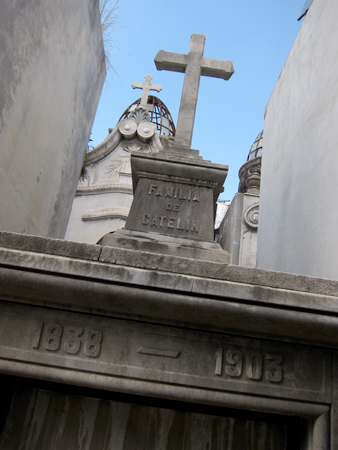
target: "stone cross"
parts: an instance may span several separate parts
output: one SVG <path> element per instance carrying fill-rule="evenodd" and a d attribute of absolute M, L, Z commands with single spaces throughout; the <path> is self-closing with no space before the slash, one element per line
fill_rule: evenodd
<path fill-rule="evenodd" d="M 162 50 L 158 52 L 154 60 L 158 70 L 166 70 L 178 72 L 185 72 L 184 81 L 178 118 L 175 137 L 175 145 L 182 146 L 190 147 L 191 145 L 194 122 L 200 79 L 201 75 L 221 78 L 228 80 L 234 72 L 232 61 L 226 61 L 208 58 L 203 57 L 205 41 L 205 35 L 196 34 L 192 34 L 189 49 L 188 55 L 175 53 L 166 52 Z"/>
<path fill-rule="evenodd" d="M 143 89 L 143 91 L 140 106 L 146 106 L 148 101 L 149 90 L 154 90 L 158 91 L 158 92 L 162 90 L 162 87 L 159 85 L 152 85 L 151 82 L 152 76 L 149 74 L 145 76 L 145 82 L 143 83 L 137 82 L 133 82 L 132 85 L 133 89 L 138 88 Z"/>

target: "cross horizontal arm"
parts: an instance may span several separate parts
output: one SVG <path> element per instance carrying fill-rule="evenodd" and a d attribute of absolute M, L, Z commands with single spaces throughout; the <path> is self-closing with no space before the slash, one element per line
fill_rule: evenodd
<path fill-rule="evenodd" d="M 162 89 L 161 85 L 157 84 L 159 85 L 152 85 L 152 90 L 156 90 L 156 91 L 160 92 Z"/>
<path fill-rule="evenodd" d="M 132 89 L 139 88 L 143 89 L 149 87 L 143 83 L 138 82 L 134 82 L 130 85 L 134 88 Z M 162 90 L 162 89 L 161 85 L 157 84 L 159 85 L 150 85 L 150 90 L 154 90 L 158 91 L 158 92 Z"/>
<path fill-rule="evenodd" d="M 228 81 L 234 72 L 234 68 L 233 64 L 231 60 L 221 60 L 203 57 L 202 61 L 201 70 L 201 75 L 224 79 Z"/>
<path fill-rule="evenodd" d="M 185 72 L 186 67 L 188 63 L 188 55 L 181 54 L 168 52 L 160 50 L 155 57 L 154 61 L 157 69 L 160 70 L 165 70 L 179 72 Z"/>
<path fill-rule="evenodd" d="M 224 79 L 228 81 L 234 72 L 234 68 L 233 64 L 231 60 L 227 60 L 227 61 L 210 58 L 203 57 L 201 67 L 201 75 Z M 188 55 L 181 54 L 168 52 L 160 50 L 157 54 L 154 60 L 157 70 L 165 70 L 179 72 L 183 73 L 186 69 L 188 62 Z"/>
<path fill-rule="evenodd" d="M 133 89 L 137 88 L 141 88 L 141 90 L 144 86 L 144 83 L 136 82 L 134 82 L 130 85 L 134 88 Z"/>

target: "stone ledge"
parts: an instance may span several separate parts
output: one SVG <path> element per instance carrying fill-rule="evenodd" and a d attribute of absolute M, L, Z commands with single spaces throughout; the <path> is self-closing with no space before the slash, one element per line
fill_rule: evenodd
<path fill-rule="evenodd" d="M 0 247 L 5 248 L 26 251 L 37 253 L 47 254 L 94 261 L 98 261 L 102 248 L 101 246 L 97 245 L 71 242 L 59 239 L 50 238 L 14 233 L 4 231 L 0 231 Z"/>
<path fill-rule="evenodd" d="M 43 254 L 10 249 L 0 249 L 0 265 L 2 269 L 0 274 L 3 278 L 5 286 L 6 273 L 17 274 L 20 286 L 25 276 L 23 272 L 39 273 L 43 274 L 42 282 L 52 277 L 62 277 L 65 284 L 69 283 L 75 286 L 76 280 L 85 280 L 87 284 L 106 283 L 114 289 L 118 286 L 125 286 L 125 288 L 171 292 L 173 296 L 182 295 L 204 297 L 209 301 L 226 302 L 239 302 L 244 305 L 299 311 L 303 311 L 304 314 L 338 314 L 338 297 L 309 293 L 281 288 L 272 288 L 263 285 L 259 286 L 226 280 L 220 280 L 187 274 L 181 274 L 162 270 L 161 260 L 157 267 L 158 261 L 152 259 L 153 255 L 142 252 L 132 252 L 130 256 L 133 266 L 124 264 L 126 255 L 119 256 L 119 252 L 109 255 L 109 263 L 101 261 L 89 261 L 60 256 Z M 177 266 L 181 257 L 169 262 Z M 185 268 L 188 260 L 181 261 L 181 268 Z M 20 290 L 20 298 L 24 298 L 27 292 Z M 144 262 L 148 258 L 148 267 L 144 269 Z"/>
<path fill-rule="evenodd" d="M 184 239 L 173 236 L 162 235 L 154 232 L 147 232 L 128 230 L 123 229 L 106 235 L 102 241 L 104 247 L 103 252 L 109 255 L 109 248 L 116 248 L 140 251 L 153 256 L 160 255 L 161 260 L 170 271 L 169 261 L 173 262 L 172 257 L 177 258 L 178 263 L 182 260 L 190 262 L 199 265 L 206 262 L 226 264 L 230 262 L 230 254 L 222 249 L 218 243 L 205 241 L 201 241 L 190 239 Z M 174 270 L 179 272 L 178 267 Z"/>
<path fill-rule="evenodd" d="M 0 248 L 43 254 L 52 255 L 81 260 L 99 262 L 103 264 L 124 266 L 171 273 L 186 276 L 194 276 L 206 279 L 232 282 L 238 284 L 245 284 L 260 287 L 267 287 L 285 290 L 301 292 L 326 296 L 338 297 L 338 281 L 272 271 L 226 264 L 158 254 L 121 248 L 103 247 L 99 245 L 76 243 L 67 241 L 0 231 Z"/>
<path fill-rule="evenodd" d="M 286 341 L 338 348 L 338 295 L 337 282 L 306 277 L 193 260 L 148 253 L 139 251 L 87 245 L 10 233 L 0 233 L 0 298 L 4 301 L 107 316 L 211 331 Z"/>
<path fill-rule="evenodd" d="M 61 310 L 78 312 L 152 323 L 225 333 L 240 336 L 249 336 L 288 342 L 294 342 L 338 348 L 338 298 L 233 283 L 226 281 L 220 282 L 168 273 L 109 265 L 103 263 L 84 261 L 78 261 L 63 257 L 23 254 L 19 251 L 9 251 L 2 263 L 0 274 L 0 297 L 2 301 L 39 306 Z M 222 285 L 220 290 L 214 292 L 215 283 Z M 200 284 L 199 280 L 205 281 L 207 285 Z"/>

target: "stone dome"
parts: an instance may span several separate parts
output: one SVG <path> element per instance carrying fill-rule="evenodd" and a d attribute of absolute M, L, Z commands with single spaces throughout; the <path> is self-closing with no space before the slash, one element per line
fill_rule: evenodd
<path fill-rule="evenodd" d="M 263 134 L 264 130 L 262 130 L 258 135 L 255 140 L 252 146 L 248 155 L 247 161 L 251 160 L 257 157 L 261 157 L 262 156 L 263 144 Z"/>
<path fill-rule="evenodd" d="M 250 149 L 246 163 L 242 166 L 239 172 L 239 177 L 240 179 L 238 191 L 240 193 L 247 193 L 252 194 L 259 195 L 260 186 L 261 168 L 261 163 L 263 147 L 263 129 L 258 135 Z"/>
<path fill-rule="evenodd" d="M 148 95 L 148 102 L 146 107 L 149 112 L 150 121 L 156 125 L 157 130 L 160 135 L 171 136 L 175 136 L 175 126 L 171 115 L 168 109 L 164 103 L 158 98 L 154 96 Z M 139 106 L 141 102 L 141 98 L 140 98 L 129 106 L 122 115 L 119 120 L 120 121 L 127 118 L 134 109 Z"/>

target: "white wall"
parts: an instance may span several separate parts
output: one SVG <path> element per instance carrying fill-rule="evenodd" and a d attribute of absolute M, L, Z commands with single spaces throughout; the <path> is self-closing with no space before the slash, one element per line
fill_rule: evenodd
<path fill-rule="evenodd" d="M 264 130 L 264 152 L 262 170 L 259 233 L 258 234 L 258 267 L 262 268 L 328 278 L 338 279 L 338 184 L 337 180 L 338 164 L 338 2 L 334 0 L 314 0 L 310 8 L 267 106 Z"/>
<path fill-rule="evenodd" d="M 66 240 L 93 244 L 97 243 L 105 234 L 115 231 L 124 227 L 126 222 L 133 199 L 132 184 L 130 179 L 130 191 L 121 192 L 118 188 L 113 189 L 109 192 L 99 191 L 95 192 L 91 195 L 77 195 L 74 200 L 70 217 L 65 237 Z"/>
<path fill-rule="evenodd" d="M 231 256 L 230 263 L 248 267 L 256 267 L 257 237 L 257 224 L 252 222 L 250 212 L 254 212 L 258 214 L 259 208 L 259 195 L 244 193 L 237 193 L 231 203 L 220 226 L 218 238 L 217 240 L 223 249 L 229 252 Z"/>
<path fill-rule="evenodd" d="M 0 229 L 9 231 L 62 238 L 65 232 L 71 207 L 105 74 L 103 46 L 98 4 L 98 0 L 27 0 L 23 1 L 1 0 L 0 5 L 0 190 Z"/>

